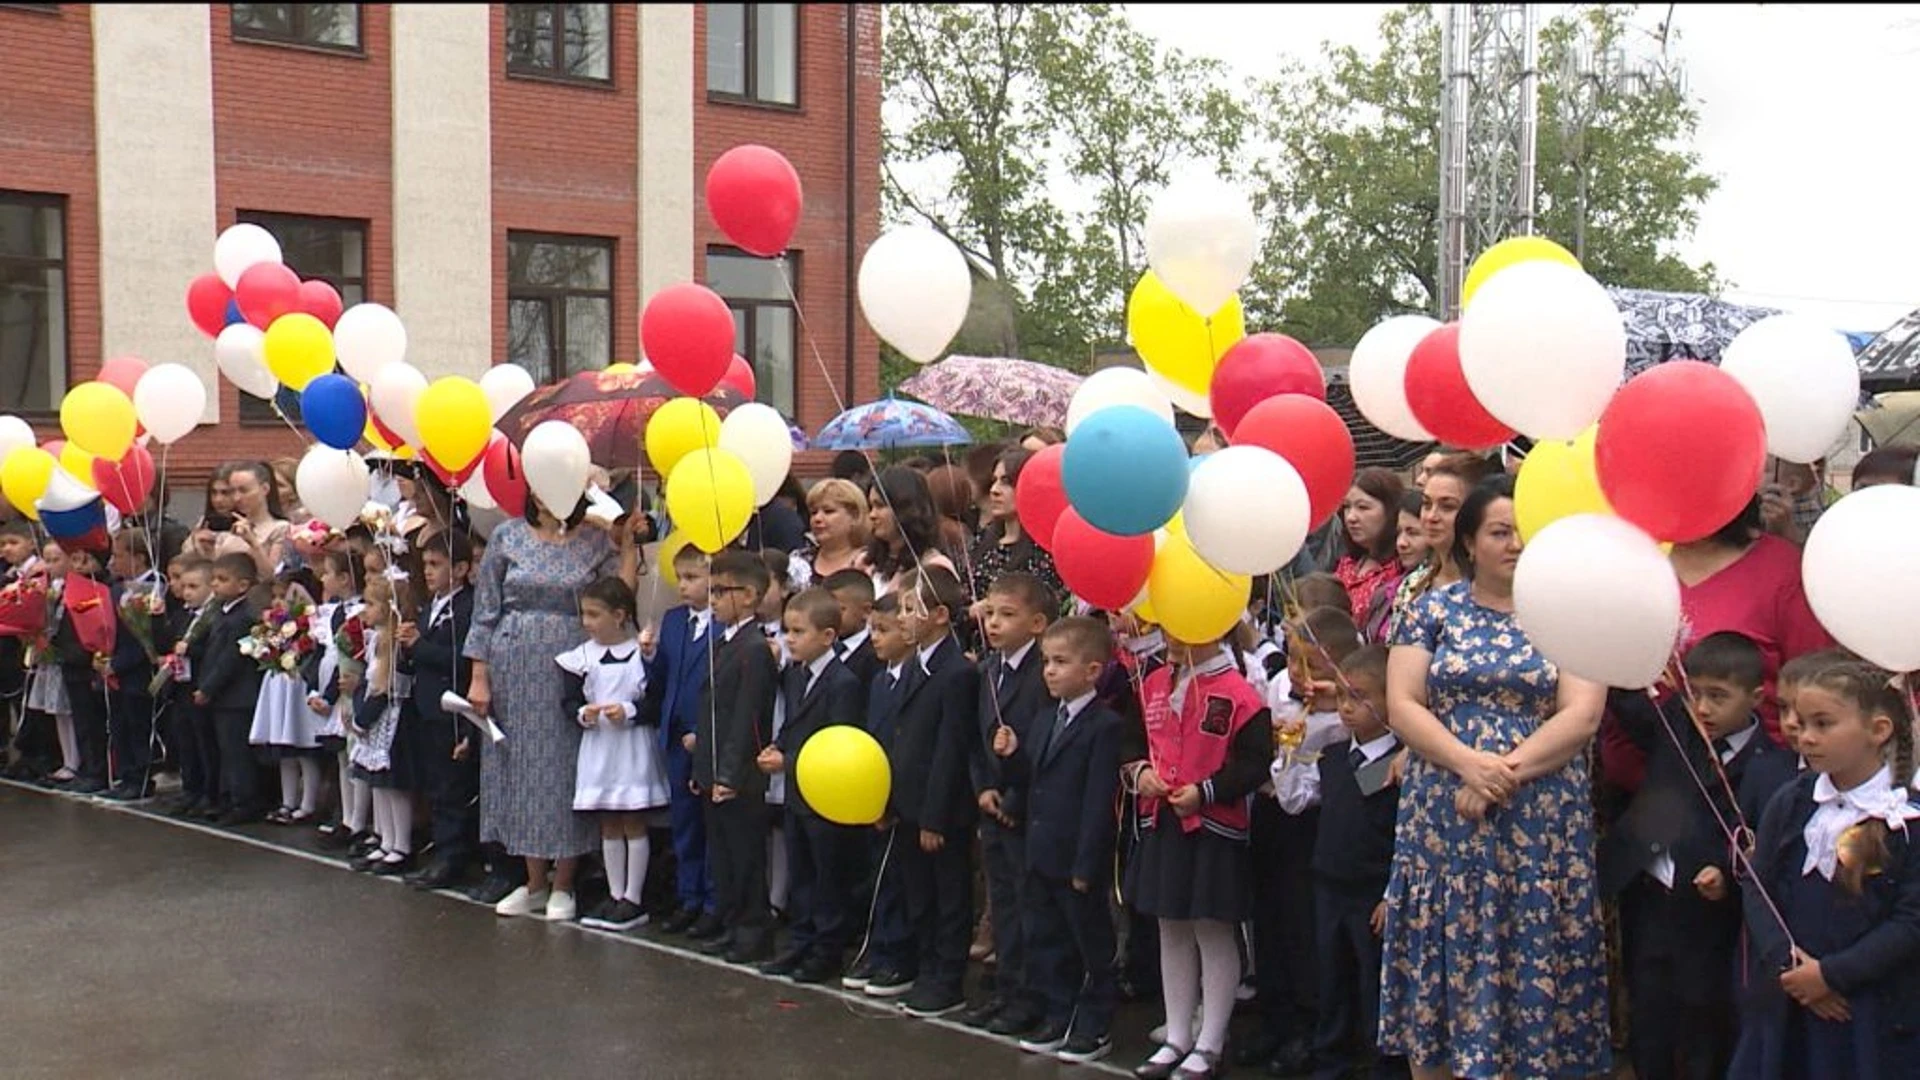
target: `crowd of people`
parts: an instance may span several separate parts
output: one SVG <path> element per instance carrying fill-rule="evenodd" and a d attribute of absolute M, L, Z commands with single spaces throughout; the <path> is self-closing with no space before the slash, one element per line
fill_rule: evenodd
<path fill-rule="evenodd" d="M 967 453 L 873 468 L 857 453 L 806 489 L 792 481 L 734 549 L 643 558 L 665 526 L 628 477 L 598 478 L 631 511 L 619 520 L 539 503 L 482 531 L 430 473 L 395 464 L 385 503 L 339 531 L 303 519 L 280 469 L 241 462 L 217 470 L 193 528 L 168 520 L 157 497 L 100 548 L 44 543 L 27 520 L 0 521 L 0 692 L 7 694 L 9 776 L 113 800 L 153 800 L 162 773 L 179 784 L 155 809 L 232 828 L 267 820 L 422 889 L 462 888 L 501 914 L 666 934 L 769 976 L 838 986 L 920 1017 L 948 1016 L 1071 1063 L 1106 1057 L 1118 1002 L 1158 995 L 1165 1011 L 1137 1077 L 1202 1080 L 1238 1064 L 1281 1076 L 1604 1076 L 1622 1046 L 1638 1077 L 1920 1076 L 1920 857 L 1908 852 L 1914 716 L 1905 683 L 1838 650 L 1806 605 L 1796 545 L 1826 499 L 1818 484 L 1766 488 L 1715 536 L 1671 550 L 1687 616 L 1670 675 L 1650 692 L 1603 687 L 1557 670 L 1514 617 L 1516 446 L 1496 457 L 1435 452 L 1408 475 L 1368 468 L 1287 572 L 1257 584 L 1244 619 L 1219 641 L 1177 641 L 1128 613 L 1093 611 L 1070 595 L 1013 505 L 1021 468 L 1057 431 Z M 892 790 L 877 824 L 839 824 L 813 806 L 793 772 L 808 739 L 837 724 L 863 728 L 888 752 Z M 1852 484 L 1914 483 L 1915 449 L 1868 454 Z M 1235 1006 L 1250 996 L 1252 1015 L 1227 1042 Z"/>

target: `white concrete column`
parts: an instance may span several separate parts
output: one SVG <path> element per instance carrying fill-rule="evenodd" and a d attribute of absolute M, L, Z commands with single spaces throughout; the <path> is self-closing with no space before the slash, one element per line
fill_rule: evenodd
<path fill-rule="evenodd" d="M 695 12 L 693 4 L 643 4 L 638 6 L 640 121 L 637 186 L 639 195 L 639 283 L 641 303 L 666 286 L 695 279 L 694 215 L 704 212 L 695 200 L 694 152 Z"/>
<path fill-rule="evenodd" d="M 209 390 L 204 422 L 218 422 L 219 377 L 211 344 L 186 317 L 185 296 L 191 280 L 212 268 L 212 247 L 217 233 L 210 13 L 208 4 L 92 4 L 102 360 L 126 354 L 187 365 L 200 375 Z"/>
<path fill-rule="evenodd" d="M 497 61 L 490 46 L 490 13 L 486 4 L 391 4 L 394 306 L 408 330 L 408 360 L 430 378 L 453 373 L 477 377 L 493 362 L 493 246 L 490 108 L 491 71 Z"/>

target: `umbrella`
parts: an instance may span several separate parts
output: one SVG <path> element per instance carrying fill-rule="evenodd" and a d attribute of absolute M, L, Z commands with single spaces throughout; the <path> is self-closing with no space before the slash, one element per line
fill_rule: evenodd
<path fill-rule="evenodd" d="M 1913 389 L 1920 372 L 1920 309 L 1904 316 L 1871 340 L 1857 355 L 1864 391 L 1877 392 Z"/>
<path fill-rule="evenodd" d="M 541 423 L 556 419 L 580 430 L 586 438 L 595 464 L 610 469 L 637 466 L 642 458 L 642 442 L 647 421 L 666 402 L 683 395 L 659 375 L 641 371 L 622 372 L 592 371 L 535 390 L 501 417 L 496 426 L 514 445 L 521 445 L 529 432 Z M 746 400 L 737 390 L 722 384 L 702 398 L 722 416 Z"/>
<path fill-rule="evenodd" d="M 903 447 L 923 447 L 968 444 L 972 438 L 956 420 L 931 406 L 909 401 L 900 401 L 890 396 L 883 400 L 853 407 L 828 422 L 812 441 L 813 448 L 824 450 L 864 450 Z"/>
<path fill-rule="evenodd" d="M 1084 377 L 1065 369 L 1022 359 L 956 355 L 927 367 L 902 383 L 899 390 L 947 412 L 987 418 L 1017 425 L 1063 427 L 1069 405 Z"/>
<path fill-rule="evenodd" d="M 1756 321 L 1780 313 L 1774 309 L 1732 303 L 1701 294 L 1609 287 L 1607 291 L 1621 314 L 1628 338 L 1628 371 L 1630 375 L 1671 359 L 1694 359 L 1718 364 L 1722 352 L 1738 333 Z"/>

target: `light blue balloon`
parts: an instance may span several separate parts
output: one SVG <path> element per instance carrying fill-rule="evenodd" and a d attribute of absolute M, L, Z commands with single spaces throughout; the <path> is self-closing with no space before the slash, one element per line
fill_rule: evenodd
<path fill-rule="evenodd" d="M 1081 421 L 1068 440 L 1062 461 L 1062 481 L 1071 506 L 1093 527 L 1117 536 L 1147 535 L 1166 523 L 1180 510 L 1186 495 L 1190 473 L 1187 450 L 1177 431 L 1163 418 L 1136 406 L 1118 405 L 1099 410 Z"/>

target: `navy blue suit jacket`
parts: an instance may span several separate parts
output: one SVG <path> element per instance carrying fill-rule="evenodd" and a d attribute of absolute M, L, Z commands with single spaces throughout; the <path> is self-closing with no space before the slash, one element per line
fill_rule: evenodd
<path fill-rule="evenodd" d="M 1032 717 L 1030 734 L 1020 731 L 1015 753 L 1002 760 L 1006 774 L 1026 785 L 1025 811 L 1026 853 L 1029 868 L 1056 880 L 1077 879 L 1103 885 L 1110 873 L 1117 832 L 1116 801 L 1120 763 L 1121 716 L 1096 700 L 1086 706 L 1057 738 L 1052 737 L 1058 703 L 1046 698 L 1046 707 Z"/>
<path fill-rule="evenodd" d="M 659 724 L 662 738 L 669 748 L 678 746 L 683 735 L 697 733 L 699 725 L 699 706 L 706 687 L 710 668 L 708 652 L 714 640 L 713 628 L 697 643 L 690 637 L 694 624 L 691 608 L 679 604 L 663 614 L 655 656 L 646 666 L 649 719 Z"/>
<path fill-rule="evenodd" d="M 937 644 L 924 671 L 917 654 L 907 661 L 900 693 L 897 726 L 890 755 L 893 766 L 893 804 L 900 821 L 927 831 L 950 833 L 972 826 L 977 808 L 969 777 L 969 746 L 976 730 L 978 681 L 976 669 L 966 660 L 957 641 L 950 636 Z"/>
<path fill-rule="evenodd" d="M 423 717 L 445 717 L 439 705 L 444 693 L 451 690 L 464 696 L 470 680 L 471 661 L 462 654 L 471 624 L 474 604 L 474 589 L 461 588 L 449 602 L 450 613 L 445 611 L 437 624 L 428 625 L 425 621 L 431 612 L 431 604 L 422 613 L 423 622 L 419 627 L 419 637 L 411 648 L 402 651 L 400 669 L 413 676 L 413 700 L 418 714 Z"/>

